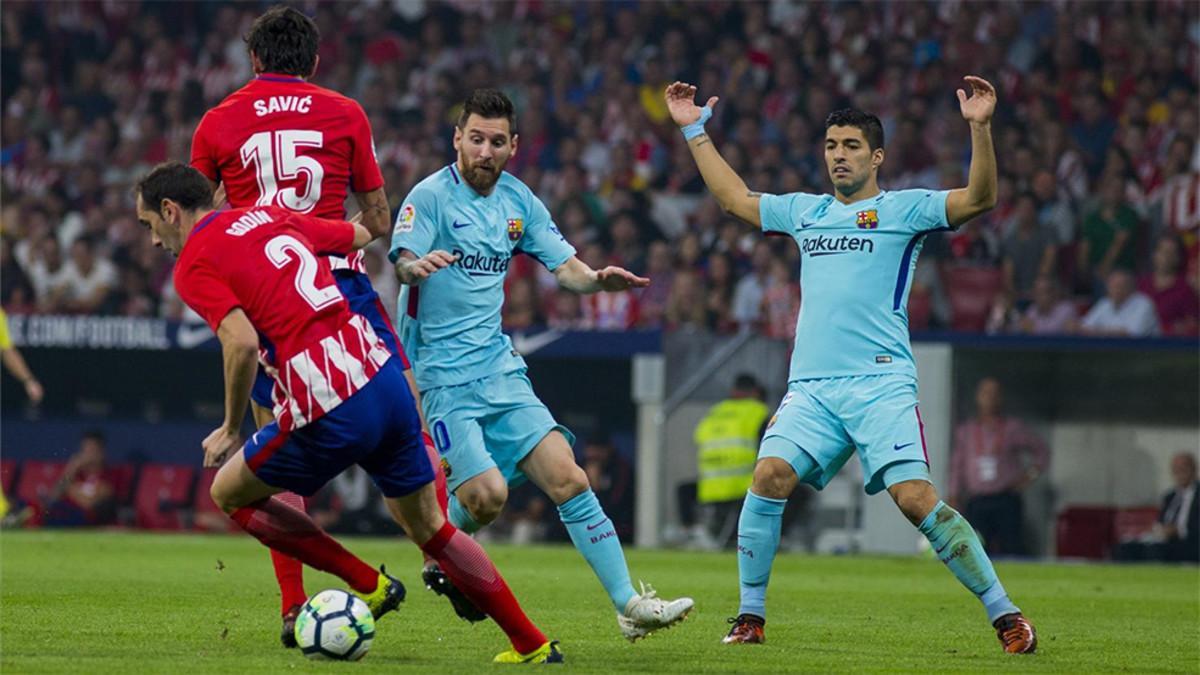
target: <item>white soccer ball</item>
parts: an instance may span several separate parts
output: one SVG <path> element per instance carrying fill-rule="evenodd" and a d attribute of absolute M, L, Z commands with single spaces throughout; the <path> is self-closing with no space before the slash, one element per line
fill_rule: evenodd
<path fill-rule="evenodd" d="M 375 634 L 374 620 L 370 610 L 363 600 L 346 591 L 330 589 L 319 592 L 310 597 L 301 610 L 295 624 L 295 637 L 302 653 L 311 659 L 328 660 L 359 660 L 368 652 Z"/>

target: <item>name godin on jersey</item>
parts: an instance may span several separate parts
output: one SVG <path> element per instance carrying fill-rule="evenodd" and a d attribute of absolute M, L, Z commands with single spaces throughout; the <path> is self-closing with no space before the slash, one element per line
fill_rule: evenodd
<path fill-rule="evenodd" d="M 236 220 L 227 228 L 226 233 L 233 236 L 243 236 L 259 226 L 273 221 L 267 213 L 262 211 L 250 211 L 241 216 Z"/>
<path fill-rule="evenodd" d="M 512 256 L 491 255 L 491 256 L 481 253 L 468 253 L 456 247 L 451 253 L 459 258 L 456 264 L 466 271 L 470 276 L 484 276 L 503 275 L 507 272 Z"/>
<path fill-rule="evenodd" d="M 802 253 L 812 256 L 838 255 L 854 252 L 864 252 L 870 254 L 874 252 L 874 241 L 867 237 L 861 237 L 846 235 L 839 237 L 830 237 L 822 235 L 805 238 L 801 246 Z"/>
<path fill-rule="evenodd" d="M 306 114 L 311 110 L 312 96 L 299 96 L 287 95 L 285 96 L 271 96 L 266 99 L 259 99 L 252 102 L 257 117 L 262 117 L 273 113 L 286 112 L 295 112 Z"/>

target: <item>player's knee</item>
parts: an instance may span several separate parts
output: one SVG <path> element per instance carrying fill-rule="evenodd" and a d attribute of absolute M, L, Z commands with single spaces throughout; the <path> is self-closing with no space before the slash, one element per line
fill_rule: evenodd
<path fill-rule="evenodd" d="M 786 461 L 772 457 L 762 459 L 756 463 L 753 476 L 752 491 L 759 496 L 777 499 L 784 499 L 789 496 L 798 481 L 795 471 Z"/>
<path fill-rule="evenodd" d="M 932 511 L 938 500 L 937 493 L 929 482 L 922 480 L 907 480 L 890 486 L 888 490 L 901 512 L 914 524 L 919 524 Z"/>
<path fill-rule="evenodd" d="M 238 505 L 234 504 L 231 494 L 224 487 L 220 482 L 214 481 L 209 490 L 211 498 L 215 505 L 225 513 L 230 514 L 238 508 Z"/>
<path fill-rule="evenodd" d="M 494 521 L 500 514 L 507 500 L 508 492 L 505 484 L 497 485 L 484 485 L 463 495 L 460 489 L 458 496 L 473 519 L 481 525 L 486 525 Z"/>
<path fill-rule="evenodd" d="M 572 464 L 569 469 L 564 470 L 545 486 L 545 492 L 555 504 L 561 504 L 591 488 L 586 472 L 577 465 Z"/>

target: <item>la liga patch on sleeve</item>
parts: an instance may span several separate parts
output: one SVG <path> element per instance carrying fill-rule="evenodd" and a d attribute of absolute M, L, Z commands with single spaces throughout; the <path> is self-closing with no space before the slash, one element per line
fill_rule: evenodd
<path fill-rule="evenodd" d="M 397 218 L 396 225 L 394 231 L 397 233 L 411 232 L 413 229 L 416 215 L 414 206 L 411 204 L 404 204 Z"/>

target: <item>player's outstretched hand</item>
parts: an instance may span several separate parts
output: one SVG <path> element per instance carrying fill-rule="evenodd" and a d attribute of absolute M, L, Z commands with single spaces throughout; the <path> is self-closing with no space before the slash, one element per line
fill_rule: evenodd
<path fill-rule="evenodd" d="M 695 86 L 677 81 L 667 86 L 665 93 L 665 100 L 672 118 L 677 125 L 681 127 L 697 122 L 700 118 L 702 108 L 694 103 L 697 90 Z M 713 108 L 720 98 L 714 96 L 707 100 L 706 107 Z"/>
<path fill-rule="evenodd" d="M 638 276 L 620 267 L 610 266 L 597 271 L 597 282 L 603 291 L 612 292 L 617 292 L 633 288 L 642 288 L 650 285 L 650 279 Z"/>
<path fill-rule="evenodd" d="M 422 282 L 434 273 L 451 265 L 457 261 L 459 257 L 442 250 L 435 250 L 411 262 L 409 268 L 412 278 L 411 282 L 414 286 Z"/>
<path fill-rule="evenodd" d="M 205 452 L 203 463 L 204 468 L 221 466 L 226 460 L 242 446 L 243 442 L 240 436 L 236 431 L 229 431 L 223 426 L 213 431 L 201 444 Z"/>
<path fill-rule="evenodd" d="M 992 118 L 997 102 L 997 96 L 995 88 L 988 81 L 976 76 L 967 76 L 963 78 L 971 87 L 971 95 L 969 99 L 964 89 L 957 89 L 957 94 L 963 118 L 972 123 L 988 123 Z"/>

